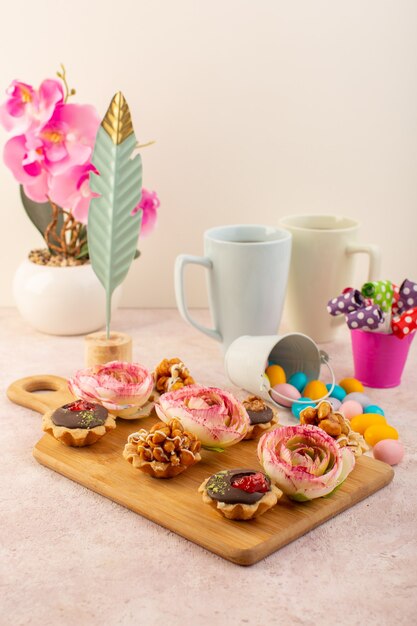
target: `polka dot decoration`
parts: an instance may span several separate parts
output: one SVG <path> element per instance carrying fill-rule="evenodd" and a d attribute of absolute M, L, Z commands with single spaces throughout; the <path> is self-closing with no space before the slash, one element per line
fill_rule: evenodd
<path fill-rule="evenodd" d="M 392 329 L 394 334 L 400 338 L 402 338 L 413 332 L 417 329 L 417 308 L 404 311 L 403 314 L 394 316 L 392 322 Z"/>
<path fill-rule="evenodd" d="M 344 315 L 349 328 L 353 330 L 360 330 L 389 333 L 390 331 L 399 338 L 409 336 L 417 330 L 417 284 L 407 279 L 399 287 L 388 280 L 373 281 L 365 283 L 360 290 L 349 287 L 343 290 L 342 294 L 330 300 L 327 305 L 328 312 L 333 316 Z"/>

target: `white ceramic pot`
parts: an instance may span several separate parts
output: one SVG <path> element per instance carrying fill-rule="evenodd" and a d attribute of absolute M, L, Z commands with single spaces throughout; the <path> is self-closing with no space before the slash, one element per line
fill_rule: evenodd
<path fill-rule="evenodd" d="M 91 332 L 101 329 L 105 324 L 105 290 L 97 278 L 90 264 L 67 267 L 52 267 L 39 265 L 25 259 L 18 268 L 13 280 L 13 291 L 18 310 L 23 318 L 35 329 L 48 334 L 57 335 L 77 335 Z M 113 295 L 112 302 L 112 312 L 116 309 L 120 302 L 121 294 L 121 287 L 117 287 Z"/>

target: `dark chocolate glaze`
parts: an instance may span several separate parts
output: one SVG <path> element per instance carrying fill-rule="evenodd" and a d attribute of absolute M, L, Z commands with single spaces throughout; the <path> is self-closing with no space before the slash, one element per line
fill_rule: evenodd
<path fill-rule="evenodd" d="M 249 493 L 237 488 L 232 487 L 231 483 L 236 477 L 254 474 L 258 473 L 258 470 L 246 469 L 236 469 L 234 470 L 224 470 L 210 477 L 206 485 L 207 492 L 210 498 L 217 501 L 223 502 L 227 504 L 253 504 L 259 501 L 266 493 L 260 492 Z M 271 485 L 269 478 L 264 474 L 266 480 L 269 486 Z"/>
<path fill-rule="evenodd" d="M 91 429 L 98 426 L 103 425 L 107 418 L 108 412 L 106 408 L 98 404 L 94 404 L 91 410 L 72 411 L 68 408 L 74 403 L 69 403 L 57 409 L 52 413 L 51 418 L 52 422 L 56 425 L 65 427 L 71 429 L 79 428 L 86 429 Z"/>
<path fill-rule="evenodd" d="M 273 418 L 273 412 L 271 408 L 265 405 L 264 409 L 260 411 L 254 411 L 250 409 L 246 409 L 249 416 L 251 425 L 260 424 L 264 424 L 270 422 Z"/>

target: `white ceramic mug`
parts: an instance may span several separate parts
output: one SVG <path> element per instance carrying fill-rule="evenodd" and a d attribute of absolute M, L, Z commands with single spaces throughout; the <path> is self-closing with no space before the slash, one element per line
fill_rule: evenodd
<path fill-rule="evenodd" d="M 204 233 L 204 257 L 181 255 L 177 257 L 175 267 L 175 290 L 178 309 L 183 318 L 197 329 L 221 343 L 224 351 L 240 335 L 258 335 L 273 334 L 277 332 L 281 318 L 288 276 L 291 252 L 291 236 L 287 231 L 261 225 L 232 225 L 213 228 Z M 183 274 L 186 264 L 197 264 L 207 268 L 209 302 L 214 328 L 207 328 L 195 321 L 190 315 L 185 300 Z"/>
<path fill-rule="evenodd" d="M 305 333 L 317 342 L 327 342 L 334 338 L 337 328 L 343 320 L 343 316 L 333 317 L 328 314 L 326 307 L 328 301 L 333 297 L 338 296 L 345 287 L 351 286 L 354 278 L 354 254 L 359 253 L 369 254 L 369 272 L 366 280 L 376 280 L 380 278 L 380 249 L 374 245 L 356 243 L 360 225 L 357 221 L 345 217 L 330 215 L 298 215 L 284 217 L 280 221 L 280 225 L 291 233 L 293 237 L 292 255 L 286 305 L 286 321 L 291 331 Z"/>

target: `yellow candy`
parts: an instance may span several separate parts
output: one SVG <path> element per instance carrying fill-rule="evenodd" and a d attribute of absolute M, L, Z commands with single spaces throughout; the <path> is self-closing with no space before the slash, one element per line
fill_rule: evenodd
<path fill-rule="evenodd" d="M 364 436 L 366 441 L 370 446 L 374 446 L 380 441 L 388 439 L 398 440 L 398 433 L 396 429 L 386 424 L 375 424 L 366 429 Z"/>
<path fill-rule="evenodd" d="M 364 388 L 361 382 L 354 378 L 343 378 L 339 383 L 340 386 L 345 390 L 347 394 L 355 392 L 364 392 Z"/>
<path fill-rule="evenodd" d="M 386 420 L 384 416 L 377 414 L 367 413 L 369 414 L 360 414 L 353 417 L 350 421 L 350 425 L 353 430 L 363 435 L 366 430 L 370 427 L 377 424 L 386 424 Z"/>
<path fill-rule="evenodd" d="M 266 374 L 269 380 L 272 388 L 276 385 L 286 383 L 286 375 L 284 370 L 281 366 L 277 365 L 270 365 L 266 370 Z"/>
<path fill-rule="evenodd" d="M 325 396 L 328 392 L 326 386 L 322 381 L 318 380 L 311 380 L 306 386 L 303 391 L 303 396 L 309 398 L 313 400 L 317 400 Z"/>

